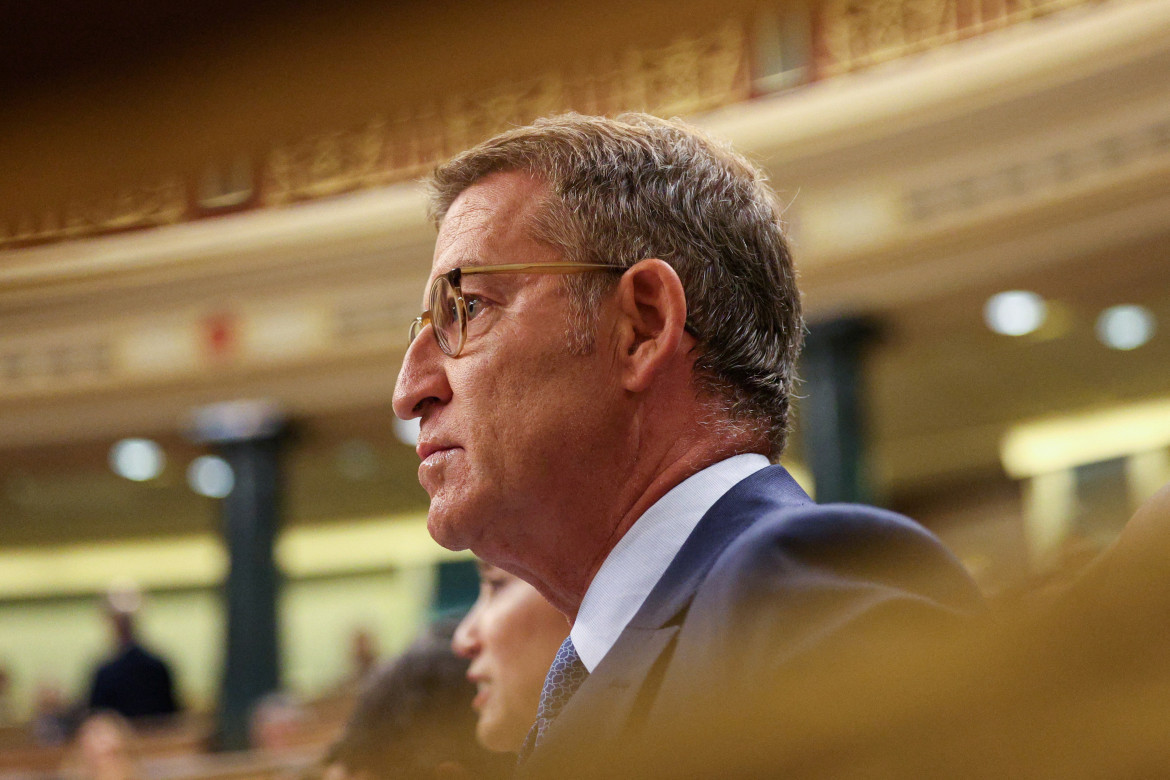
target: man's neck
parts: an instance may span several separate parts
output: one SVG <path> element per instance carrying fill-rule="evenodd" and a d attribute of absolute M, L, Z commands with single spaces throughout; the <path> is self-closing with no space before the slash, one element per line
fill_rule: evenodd
<path fill-rule="evenodd" d="M 577 539 L 557 539 L 559 549 L 539 558 L 552 563 L 547 570 L 528 569 L 519 561 L 505 563 L 501 566 L 534 585 L 551 604 L 564 614 L 571 624 L 575 621 L 581 602 L 598 571 L 618 543 L 646 511 L 676 486 L 691 476 L 732 456 L 757 450 L 734 442 L 709 440 L 691 442 L 686 447 L 681 440 L 655 458 L 637 457 L 615 475 L 614 484 L 621 485 L 621 490 L 609 497 L 610 511 L 598 510 L 605 502 L 577 501 L 577 507 L 591 507 L 593 518 L 585 518 L 576 526 L 595 533 L 581 533 Z M 612 518 L 608 523 L 597 522 L 598 516 Z M 534 559 L 530 554 L 524 556 L 526 563 Z"/>

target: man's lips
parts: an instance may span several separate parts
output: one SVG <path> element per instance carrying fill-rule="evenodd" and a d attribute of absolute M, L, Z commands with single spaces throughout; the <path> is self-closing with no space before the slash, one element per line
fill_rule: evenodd
<path fill-rule="evenodd" d="M 418 469 L 418 478 L 421 485 L 433 498 L 437 489 L 441 486 L 446 470 L 461 450 L 459 446 L 444 442 L 437 442 L 433 440 L 426 440 L 420 442 L 415 450 L 421 459 Z"/>
<path fill-rule="evenodd" d="M 420 441 L 415 449 L 421 461 L 425 461 L 432 455 L 457 448 L 457 445 L 432 441 Z"/>

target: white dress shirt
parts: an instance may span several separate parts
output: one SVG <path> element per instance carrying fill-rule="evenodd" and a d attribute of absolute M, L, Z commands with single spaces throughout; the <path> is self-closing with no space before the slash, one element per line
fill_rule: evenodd
<path fill-rule="evenodd" d="M 742 454 L 719 462 L 693 475 L 671 489 L 638 518 L 606 558 L 587 590 L 570 633 L 575 649 L 586 667 L 591 673 L 612 647 L 664 573 L 702 517 L 716 501 L 741 480 L 769 465 L 768 458 L 759 454 Z"/>

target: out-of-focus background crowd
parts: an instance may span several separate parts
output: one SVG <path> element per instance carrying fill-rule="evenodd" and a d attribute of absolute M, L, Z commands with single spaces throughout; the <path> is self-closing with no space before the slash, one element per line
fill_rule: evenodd
<path fill-rule="evenodd" d="M 954 550 L 994 602 L 1058 588 L 1112 543 L 1135 508 L 1170 479 L 1170 9 L 1166 0 L 726 0 L 447 3 L 175 2 L 55 2 L 0 5 L 0 775 L 282 776 L 317 766 L 353 711 L 360 680 L 473 603 L 478 587 L 474 562 L 429 540 L 410 427 L 394 420 L 389 399 L 428 272 L 433 235 L 418 178 L 438 161 L 503 129 L 560 111 L 680 115 L 726 139 L 766 169 L 783 200 L 810 326 L 788 466 L 819 501 L 866 501 L 919 519 Z M 101 667 L 132 644 L 165 663 L 174 706 L 91 720 Z M 133 755 L 130 775 L 89 759 L 124 742 Z"/>

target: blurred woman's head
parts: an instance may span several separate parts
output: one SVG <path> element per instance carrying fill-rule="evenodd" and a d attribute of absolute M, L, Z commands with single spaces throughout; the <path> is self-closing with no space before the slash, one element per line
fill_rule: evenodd
<path fill-rule="evenodd" d="M 329 757 L 326 778 L 372 780 L 391 778 L 407 780 L 441 777 L 505 777 L 511 767 L 477 745 L 471 701 L 476 691 L 467 679 L 467 662 L 455 656 L 449 647 L 453 625 L 436 627 L 392 663 L 375 670 L 359 697 L 352 715 Z"/>
<path fill-rule="evenodd" d="M 138 776 L 135 751 L 135 736 L 132 728 L 126 719 L 114 712 L 99 712 L 86 718 L 79 727 L 76 737 L 75 752 L 71 760 L 68 774 L 90 780 L 131 780 Z"/>
<path fill-rule="evenodd" d="M 480 563 L 480 594 L 471 610 L 457 627 L 452 646 L 457 654 L 471 661 L 467 676 L 477 686 L 473 706 L 478 715 L 477 736 L 481 744 L 492 750 L 518 752 L 534 720 L 543 683 L 557 650 L 570 630 L 565 617 L 554 608 L 528 583 L 496 567 Z"/>

